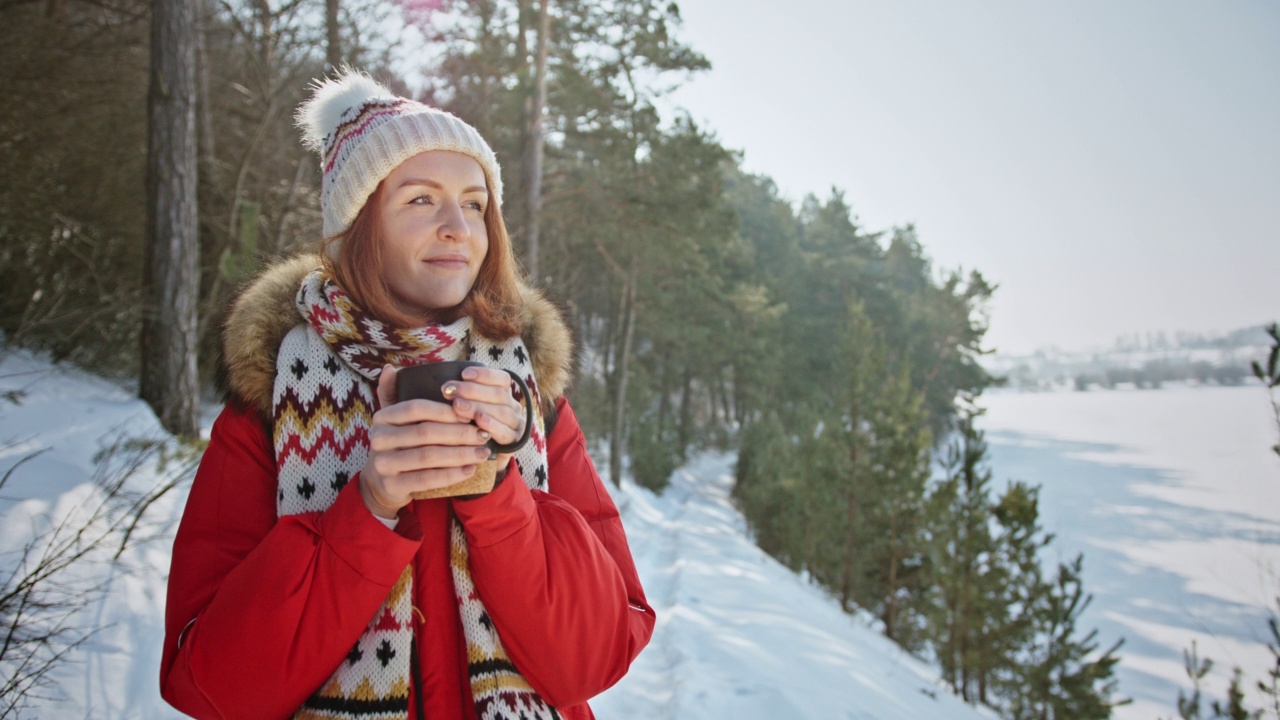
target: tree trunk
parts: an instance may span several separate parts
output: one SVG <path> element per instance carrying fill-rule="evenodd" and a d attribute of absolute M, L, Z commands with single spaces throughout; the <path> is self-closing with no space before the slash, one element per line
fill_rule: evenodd
<path fill-rule="evenodd" d="M 842 608 L 847 612 L 852 610 L 854 567 L 854 554 L 856 533 L 858 518 L 858 510 L 857 493 L 850 487 L 847 498 L 845 525 L 845 532 L 842 545 L 841 564 L 841 580 L 840 587 Z M 850 453 L 856 458 L 856 449 Z"/>
<path fill-rule="evenodd" d="M 669 359 L 658 359 L 657 377 L 661 379 L 659 380 L 658 409 L 655 436 L 660 439 L 666 436 L 666 427 L 670 410 L 671 378 Z"/>
<path fill-rule="evenodd" d="M 679 430 L 678 434 L 681 450 L 690 447 L 693 443 L 693 373 L 692 369 L 686 364 L 683 375 L 681 394 L 679 424 Z"/>
<path fill-rule="evenodd" d="M 340 35 L 339 12 L 339 0 L 326 0 L 326 29 L 327 33 L 326 58 L 326 69 L 330 71 L 336 70 L 341 64 L 343 60 Z"/>
<path fill-rule="evenodd" d="M 197 319 L 198 273 L 196 117 L 196 9 L 194 0 L 152 0 L 151 63 L 148 108 L 147 229 L 146 300 L 141 337 L 140 397 L 149 403 L 166 429 L 178 435 L 193 436 L 197 433 Z"/>
<path fill-rule="evenodd" d="M 895 509 L 890 515 L 890 530 L 889 534 L 890 548 L 888 555 L 887 582 L 883 620 L 885 624 L 885 636 L 896 641 L 897 603 L 898 575 L 898 567 L 901 560 L 902 551 L 897 526 L 898 515 Z"/>
<path fill-rule="evenodd" d="M 540 274 L 539 253 L 540 219 L 542 200 L 541 184 L 545 129 L 544 124 L 547 87 L 547 61 L 550 26 L 548 0 L 540 0 L 533 96 L 529 120 L 528 143 L 526 147 L 525 179 L 526 197 L 526 268 L 529 279 L 535 285 L 539 284 Z"/>
<path fill-rule="evenodd" d="M 210 65 L 207 30 L 211 18 L 216 11 L 211 0 L 196 0 L 198 11 L 196 30 L 197 134 L 197 182 L 204 187 L 196 196 L 202 195 L 206 198 L 215 197 L 221 184 L 220 170 L 216 155 L 216 141 L 212 97 L 210 87 Z M 210 287 L 206 288 L 208 294 L 199 302 L 197 327 L 198 347 L 207 347 L 206 342 L 210 333 L 216 331 L 214 318 L 219 314 L 211 308 L 216 307 L 220 295 L 219 276 L 216 272 Z M 197 235 L 205 243 L 219 244 L 207 216 L 199 220 Z M 204 243 L 203 248 L 207 249 L 211 246 Z"/>
<path fill-rule="evenodd" d="M 635 325 L 636 305 L 636 270 L 633 266 L 624 289 L 626 312 L 622 343 L 616 365 L 617 380 L 615 384 L 614 417 L 610 441 L 610 479 L 616 486 L 620 486 L 622 470 L 622 456 L 625 445 L 625 421 L 629 360 Z"/>
<path fill-rule="evenodd" d="M 204 171 L 207 180 L 211 186 L 216 186 L 218 180 L 217 175 L 216 148 L 209 77 L 210 65 L 207 49 L 206 29 L 209 18 L 215 11 L 209 7 L 209 0 L 200 0 L 198 6 L 200 12 L 196 31 L 197 55 L 198 102 L 197 102 L 199 142 L 198 166 Z"/>
<path fill-rule="evenodd" d="M 957 610 L 957 626 L 956 630 L 957 642 L 957 653 L 960 666 L 961 692 L 962 698 L 969 702 L 974 702 L 976 698 L 971 690 L 972 684 L 972 663 L 969 632 L 970 608 L 969 598 L 970 588 L 970 568 L 968 564 L 967 551 L 962 551 L 962 560 L 963 564 L 958 605 Z"/>
<path fill-rule="evenodd" d="M 842 605 L 846 611 L 852 610 L 850 604 L 853 594 L 855 543 L 859 520 L 860 460 L 860 409 L 857 396 L 850 404 L 850 413 L 852 429 L 848 439 L 849 476 L 847 480 L 844 531 L 841 558 L 841 593 Z"/>

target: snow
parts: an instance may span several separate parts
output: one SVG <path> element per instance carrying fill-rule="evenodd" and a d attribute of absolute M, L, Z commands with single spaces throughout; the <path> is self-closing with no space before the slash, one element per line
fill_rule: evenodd
<path fill-rule="evenodd" d="M 0 550 L 4 569 L 13 568 L 14 552 L 38 533 L 56 527 L 61 519 L 90 512 L 102 503 L 100 484 L 123 470 L 133 455 L 118 444 L 127 439 L 155 441 L 166 436 L 148 407 L 117 385 L 70 368 L 55 367 L 20 350 L 0 355 L 0 475 L 14 469 L 0 496 Z M 52 676 L 58 685 L 31 713 L 39 717 L 131 718 L 173 718 L 159 697 L 157 683 L 169 549 L 167 538 L 181 509 L 181 492 L 174 492 L 154 503 L 137 539 L 112 565 L 114 545 L 88 557 L 88 561 L 59 576 L 74 588 L 89 589 L 88 601 L 71 620 L 75 626 L 95 630 Z M 155 466 L 144 466 L 130 478 L 125 490 L 145 491 L 168 477 Z"/>
<path fill-rule="evenodd" d="M 996 477 L 1041 483 L 1044 523 L 1056 536 L 1057 560 L 1085 552 L 1086 587 L 1096 596 L 1085 623 L 1099 628 L 1102 644 L 1122 636 L 1121 691 L 1137 701 L 1116 713 L 1123 720 L 1174 716 L 1173 703 L 1183 682 L 1181 652 L 1193 639 L 1222 669 L 1210 691 L 1220 696 L 1233 663 L 1254 678 L 1265 665 L 1264 621 L 1280 586 L 1280 463 L 1267 448 L 1275 442 L 1265 394 L 1259 387 L 1167 387 L 1163 390 L 992 394 L 982 400 L 990 408 L 984 419 Z M 813 717 L 873 719 L 994 717 L 964 704 L 941 688 L 936 668 L 920 662 L 880 636 L 871 618 L 843 613 L 832 598 L 759 551 L 730 499 L 732 457 L 705 453 L 677 472 L 668 491 L 658 496 L 627 481 L 615 492 L 638 568 L 660 620 L 652 642 L 620 683 L 592 702 L 600 720 Z M 152 412 L 129 392 L 107 381 L 13 350 L 0 355 L 0 476 L 26 458 L 0 493 L 0 550 L 9 553 L 59 517 L 91 507 L 97 494 L 95 457 L 124 438 L 163 438 Z M 142 536 L 113 567 L 102 559 L 76 574 L 103 591 L 75 619 L 98 631 L 57 671 L 58 695 L 36 705 L 34 717 L 176 718 L 159 697 L 157 685 L 169 540 L 185 499 L 177 490 L 150 507 Z M 140 489 L 175 471 L 172 463 L 164 472 L 145 465 L 130 482 Z"/>
<path fill-rule="evenodd" d="M 1085 588 L 1096 596 L 1081 625 L 1098 628 L 1103 645 L 1125 637 L 1119 673 L 1121 691 L 1135 700 L 1114 713 L 1121 720 L 1175 717 L 1178 689 L 1189 688 L 1181 653 L 1196 641 L 1200 656 L 1215 659 L 1215 670 L 1207 688 L 1212 697 L 1223 697 L 1232 666 L 1242 667 L 1250 689 L 1270 663 L 1266 621 L 1280 595 L 1280 459 L 1268 448 L 1276 442 L 1276 427 L 1264 388 L 1255 383 L 1237 387 L 1166 385 L 1165 389 L 1035 393 L 994 392 L 981 399 L 988 411 L 980 422 L 991 449 L 991 466 L 998 479 L 1018 479 L 1040 485 L 1044 527 L 1056 535 L 1057 562 L 1084 552 Z"/>

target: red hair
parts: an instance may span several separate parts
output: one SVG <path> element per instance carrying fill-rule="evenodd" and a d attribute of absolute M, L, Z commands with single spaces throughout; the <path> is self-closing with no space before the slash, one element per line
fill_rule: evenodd
<path fill-rule="evenodd" d="M 414 328 L 426 324 L 451 322 L 463 316 L 471 316 L 474 329 L 485 337 L 501 340 L 519 333 L 518 273 L 502 213 L 495 202 L 487 202 L 484 218 L 488 239 L 487 253 L 472 288 L 461 303 L 453 307 L 432 311 L 426 318 L 414 317 L 402 309 L 385 278 L 385 235 L 379 211 L 384 186 L 380 182 L 357 215 L 349 228 L 328 238 L 322 253 L 324 267 L 333 279 L 361 309 L 383 322 L 396 328 Z"/>

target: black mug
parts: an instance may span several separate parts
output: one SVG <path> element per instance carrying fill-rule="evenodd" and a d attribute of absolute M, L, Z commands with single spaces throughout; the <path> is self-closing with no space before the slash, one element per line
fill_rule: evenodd
<path fill-rule="evenodd" d="M 397 402 L 413 399 L 426 399 L 447 404 L 451 402 L 442 395 L 442 386 L 448 381 L 462 381 L 462 371 L 469 367 L 487 367 L 483 363 L 471 361 L 448 361 L 411 366 L 398 369 L 396 379 Z M 493 453 L 513 453 L 525 445 L 529 438 L 534 420 L 533 400 L 523 379 L 513 371 L 505 370 L 519 388 L 525 404 L 526 418 L 523 434 L 514 442 L 502 445 L 492 438 L 485 444 Z"/>

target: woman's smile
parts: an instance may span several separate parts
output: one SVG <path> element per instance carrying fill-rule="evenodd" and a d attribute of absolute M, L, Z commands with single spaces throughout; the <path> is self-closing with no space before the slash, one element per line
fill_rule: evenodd
<path fill-rule="evenodd" d="M 469 264 L 468 258 L 458 253 L 443 253 L 426 258 L 425 262 L 429 265 L 439 269 L 448 270 L 466 270 Z"/>

